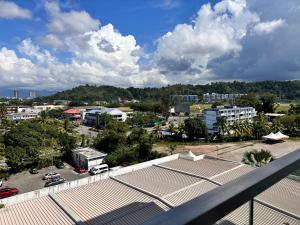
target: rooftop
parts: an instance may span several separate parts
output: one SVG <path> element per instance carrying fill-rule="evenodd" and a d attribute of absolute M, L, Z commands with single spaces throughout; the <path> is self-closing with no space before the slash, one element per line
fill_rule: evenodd
<path fill-rule="evenodd" d="M 55 192 L 47 196 L 37 198 L 8 206 L 0 210 L 0 225 L 15 224 L 78 224 L 90 225 L 103 224 L 141 224 L 199 196 L 254 170 L 255 168 L 240 163 L 228 161 L 206 156 L 195 156 L 191 157 L 183 157 L 175 155 L 123 168 L 119 170 L 110 172 L 109 177 L 89 184 L 67 189 L 62 191 L 57 187 Z M 255 224 L 271 225 L 288 223 L 290 225 L 300 224 L 300 182 L 285 178 L 255 198 L 254 204 Z M 247 224 L 249 213 L 248 208 L 250 204 L 245 204 L 225 217 L 215 224 L 222 225 L 232 225 Z M 93 179 L 98 178 L 94 175 Z"/>
<path fill-rule="evenodd" d="M 81 148 L 77 148 L 73 150 L 72 151 L 82 155 L 89 159 L 100 157 L 104 157 L 108 154 L 99 151 L 95 149 L 88 147 L 79 147 Z"/>

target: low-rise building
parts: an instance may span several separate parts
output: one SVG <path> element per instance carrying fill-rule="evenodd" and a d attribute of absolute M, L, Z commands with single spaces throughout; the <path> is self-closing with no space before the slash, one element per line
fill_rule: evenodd
<path fill-rule="evenodd" d="M 81 118 L 81 110 L 79 109 L 67 109 L 69 110 L 65 110 L 63 113 L 64 118 L 65 118 L 71 121 L 80 122 Z"/>
<path fill-rule="evenodd" d="M 66 107 L 63 105 L 37 105 L 32 107 L 34 108 L 34 109 L 42 111 L 46 111 L 56 109 L 63 109 Z"/>
<path fill-rule="evenodd" d="M 220 117 L 225 117 L 228 123 L 229 124 L 233 124 L 233 122 L 243 120 L 249 120 L 251 123 L 256 115 L 256 110 L 252 107 L 246 107 L 228 106 L 230 107 L 225 106 L 221 106 L 213 109 L 208 109 L 204 110 L 204 120 L 209 133 L 211 134 L 220 132 L 219 131 L 217 125 L 216 127 L 217 118 Z"/>
<path fill-rule="evenodd" d="M 72 151 L 73 161 L 74 165 L 77 166 L 84 168 L 88 170 L 93 167 L 99 165 L 103 162 L 104 157 L 108 155 L 107 154 L 96 150 L 96 149 L 91 148 L 88 147 L 84 148 L 77 148 Z"/>
<path fill-rule="evenodd" d="M 13 113 L 6 115 L 6 118 L 13 121 L 18 121 L 34 119 L 39 117 L 39 113 L 35 112 L 21 112 L 17 113 Z"/>
<path fill-rule="evenodd" d="M 198 103 L 199 101 L 198 95 L 172 95 L 171 97 L 171 101 L 176 104 L 181 103 Z"/>

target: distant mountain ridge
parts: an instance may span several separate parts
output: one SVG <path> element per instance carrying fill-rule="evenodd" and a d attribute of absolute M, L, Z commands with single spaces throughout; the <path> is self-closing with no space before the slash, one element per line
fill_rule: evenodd
<path fill-rule="evenodd" d="M 157 88 L 152 88 L 148 87 L 144 88 L 136 88 L 132 87 L 126 88 L 121 88 L 112 86 L 104 85 L 103 86 L 87 85 L 78 86 L 71 89 L 59 92 L 53 95 L 36 98 L 40 101 L 51 101 L 60 99 L 78 102 L 111 101 L 118 98 L 130 100 L 135 99 L 143 101 L 155 101 L 159 100 L 161 96 L 176 94 L 193 94 L 197 95 L 201 98 L 204 93 L 255 93 L 259 94 L 268 93 L 274 94 L 281 99 L 286 100 L 291 100 L 300 99 L 300 81 L 296 80 L 297 81 L 272 81 L 250 82 L 241 82 L 237 81 L 231 82 L 218 82 L 202 85 L 186 85 L 180 84 Z"/>

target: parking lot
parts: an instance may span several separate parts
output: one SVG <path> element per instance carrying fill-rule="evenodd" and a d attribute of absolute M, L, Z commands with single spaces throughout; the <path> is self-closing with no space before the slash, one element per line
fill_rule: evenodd
<path fill-rule="evenodd" d="M 73 172 L 73 167 L 65 163 L 65 168 L 63 169 L 58 169 L 54 166 L 49 167 L 42 169 L 40 169 L 38 174 L 32 174 L 28 172 L 30 171 L 25 171 L 11 176 L 8 180 L 9 181 L 4 181 L 2 187 L 14 187 L 19 189 L 19 193 L 23 193 L 33 191 L 44 187 L 46 181 L 42 179 L 45 173 L 51 172 L 53 171 L 59 173 L 62 177 L 66 179 L 66 182 L 69 181 L 75 180 L 89 176 L 88 172 L 84 174 L 79 174 L 74 171 Z"/>

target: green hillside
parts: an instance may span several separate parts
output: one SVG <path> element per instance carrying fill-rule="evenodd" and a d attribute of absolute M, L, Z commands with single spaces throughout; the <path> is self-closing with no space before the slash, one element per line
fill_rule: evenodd
<path fill-rule="evenodd" d="M 203 85 L 184 85 L 180 84 L 158 88 L 136 88 L 132 87 L 128 88 L 121 88 L 110 86 L 103 86 L 87 85 L 76 87 L 72 89 L 59 92 L 51 96 L 43 97 L 36 99 L 39 101 L 51 101 L 56 99 L 60 99 L 83 102 L 106 101 L 110 101 L 114 99 L 120 98 L 129 100 L 134 98 L 135 99 L 145 101 L 154 101 L 159 100 L 161 96 L 175 94 L 194 94 L 199 95 L 200 99 L 204 93 L 253 93 L 260 94 L 269 93 L 274 94 L 281 100 L 288 101 L 300 99 L 300 81 L 273 81 L 251 82 L 239 82 L 235 81 L 233 82 L 219 82 Z"/>

